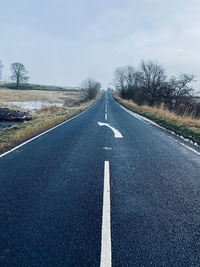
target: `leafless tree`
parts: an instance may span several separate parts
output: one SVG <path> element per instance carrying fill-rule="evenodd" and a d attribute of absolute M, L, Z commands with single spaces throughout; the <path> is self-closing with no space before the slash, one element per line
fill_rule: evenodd
<path fill-rule="evenodd" d="M 126 76 L 125 69 L 124 67 L 120 67 L 116 69 L 114 73 L 114 82 L 116 90 L 118 90 L 123 98 L 126 98 L 126 86 L 125 88 L 126 80 Z"/>
<path fill-rule="evenodd" d="M 162 65 L 160 65 L 157 63 L 153 61 L 148 61 L 146 62 L 142 60 L 140 66 L 140 70 L 141 74 L 140 79 L 141 77 L 141 83 L 146 99 L 147 102 L 151 105 L 157 104 L 157 102 L 160 102 L 160 98 L 162 94 L 162 90 L 164 83 L 165 85 L 166 77 L 165 70 Z"/>
<path fill-rule="evenodd" d="M 90 100 L 96 97 L 99 90 L 100 90 L 101 86 L 101 84 L 90 78 L 87 78 L 83 83 L 82 88 L 83 86 L 85 96 L 84 97 L 85 99 L 89 99 Z"/>
<path fill-rule="evenodd" d="M 134 97 L 135 81 L 135 74 L 136 72 L 134 67 L 130 65 L 129 65 L 125 67 L 124 70 L 125 75 L 126 89 L 127 98 L 129 99 L 133 99 Z"/>
<path fill-rule="evenodd" d="M 178 114 L 183 113 L 193 113 L 196 117 L 199 113 L 199 107 L 194 99 L 192 92 L 193 92 L 193 88 L 190 84 L 196 80 L 194 75 L 182 73 L 177 77 L 171 77 L 168 81 L 165 72 L 165 68 L 157 63 L 152 61 L 141 61 L 138 69 L 137 69 L 130 65 L 116 69 L 114 74 L 115 80 L 115 85 L 116 89 L 120 92 L 122 98 L 127 99 L 131 99 L 139 105 L 145 103 L 151 105 L 157 105 L 164 104 L 168 109 L 173 110 Z"/>
<path fill-rule="evenodd" d="M 126 89 L 127 99 L 131 99 L 135 101 L 136 103 L 141 104 L 142 97 L 141 99 L 142 93 L 142 75 L 141 71 L 130 65 L 129 65 L 125 67 L 125 75 Z"/>
<path fill-rule="evenodd" d="M 189 105 L 189 102 L 191 105 L 193 101 L 192 94 L 194 89 L 193 88 L 191 84 L 193 82 L 195 82 L 195 76 L 191 74 L 182 73 L 177 77 L 171 77 L 167 85 L 167 89 L 165 92 L 166 96 L 166 100 L 165 101 L 168 108 L 172 109 L 177 110 L 181 103 L 183 110 L 183 106 L 185 107 Z"/>
<path fill-rule="evenodd" d="M 114 82 L 115 84 L 115 88 L 119 91 L 121 96 L 126 99 L 131 99 L 135 101 L 136 103 L 141 104 L 141 80 L 142 80 L 140 71 L 134 68 L 135 67 L 131 65 L 127 65 L 127 66 L 119 68 L 116 69 L 114 75 L 115 77 Z"/>
<path fill-rule="evenodd" d="M 114 79 L 116 89 L 119 89 L 120 90 L 124 88 L 125 86 L 125 71 L 124 67 L 120 67 L 116 69 L 114 74 L 115 78 L 115 81 Z"/>
<path fill-rule="evenodd" d="M 25 67 L 22 63 L 16 62 L 14 63 L 12 63 L 10 68 L 11 72 L 11 78 L 10 76 L 11 80 L 12 80 L 16 82 L 16 88 L 18 89 L 21 83 L 27 82 L 29 78 L 28 75 L 27 77 L 28 72 L 25 68 Z"/>

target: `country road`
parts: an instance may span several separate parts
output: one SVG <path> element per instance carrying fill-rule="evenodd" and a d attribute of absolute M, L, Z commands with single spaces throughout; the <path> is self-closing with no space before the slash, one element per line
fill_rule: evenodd
<path fill-rule="evenodd" d="M 121 266 L 200 266 L 200 156 L 158 128 L 147 124 L 123 110 L 113 99 L 110 93 L 104 93 L 95 105 L 75 118 L 50 131 L 0 158 L 0 266 L 99 266 L 104 267 Z"/>

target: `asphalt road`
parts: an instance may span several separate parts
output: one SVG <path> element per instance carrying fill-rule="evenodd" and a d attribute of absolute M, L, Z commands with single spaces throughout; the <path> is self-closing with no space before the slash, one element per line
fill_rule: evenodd
<path fill-rule="evenodd" d="M 110 94 L 104 93 L 95 105 L 85 112 L 64 124 L 0 158 L 0 266 L 100 266 L 104 267 L 115 266 L 200 266 L 200 156 L 157 128 L 143 122 L 132 116 L 122 109 L 112 98 Z M 109 123 L 113 130 L 105 125 L 100 126 L 98 122 L 103 123 Z"/>

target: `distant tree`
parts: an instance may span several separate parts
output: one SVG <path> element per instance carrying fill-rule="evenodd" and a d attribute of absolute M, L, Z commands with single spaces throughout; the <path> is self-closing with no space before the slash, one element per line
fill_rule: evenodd
<path fill-rule="evenodd" d="M 12 80 L 16 82 L 16 88 L 18 89 L 21 83 L 27 82 L 29 78 L 28 75 L 27 77 L 28 72 L 25 68 L 25 67 L 22 63 L 16 62 L 14 63 L 12 63 L 10 68 L 11 72 L 11 78 L 10 76 L 11 80 Z"/>
<path fill-rule="evenodd" d="M 2 73 L 3 65 L 1 59 L 0 61 L 0 80 L 2 77 Z"/>
<path fill-rule="evenodd" d="M 82 86 L 85 91 L 84 90 L 85 95 L 84 98 L 87 99 L 91 100 L 92 99 L 96 97 L 101 87 L 101 84 L 90 78 L 89 78 L 84 81 Z"/>
<path fill-rule="evenodd" d="M 192 94 L 194 90 L 191 84 L 193 82 L 195 82 L 195 76 L 191 74 L 183 73 L 182 73 L 177 77 L 171 77 L 167 83 L 166 82 L 165 91 L 165 103 L 166 105 L 169 109 L 178 110 L 180 106 L 185 110 L 186 106 L 193 103 L 192 98 Z"/>
<path fill-rule="evenodd" d="M 117 91 L 119 91 L 122 97 L 123 98 L 127 98 L 126 89 L 126 76 L 125 69 L 124 67 L 120 67 L 116 69 L 114 73 L 114 83 Z"/>
<path fill-rule="evenodd" d="M 127 99 L 131 99 L 135 101 L 136 103 L 141 104 L 142 99 L 141 94 L 141 87 L 142 75 L 140 71 L 135 69 L 132 65 L 126 65 L 128 66 L 118 68 L 115 70 L 114 77 L 115 75 L 114 81 L 115 87 L 120 93 L 121 97 Z"/>
<path fill-rule="evenodd" d="M 157 63 L 153 61 L 148 61 L 146 62 L 142 60 L 140 66 L 140 70 L 141 74 L 140 79 L 141 77 L 141 86 L 146 98 L 146 102 L 151 105 L 157 104 L 160 102 L 160 98 L 162 98 L 162 94 L 164 83 L 165 85 L 166 77 L 165 70 L 162 65 L 160 65 Z"/>
<path fill-rule="evenodd" d="M 129 65 L 125 67 L 124 70 L 126 85 L 126 89 L 127 99 L 133 99 L 134 97 L 135 81 L 135 74 L 136 72 L 134 67 L 130 65 Z"/>

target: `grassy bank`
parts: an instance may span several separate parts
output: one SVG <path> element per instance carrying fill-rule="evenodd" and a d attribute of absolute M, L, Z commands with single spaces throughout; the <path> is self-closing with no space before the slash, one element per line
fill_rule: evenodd
<path fill-rule="evenodd" d="M 142 105 L 140 106 L 130 100 L 125 100 L 120 97 L 116 92 L 113 96 L 115 100 L 128 109 L 143 116 L 148 118 L 167 129 L 172 131 L 179 135 L 183 136 L 183 137 L 191 139 L 199 145 L 200 145 L 200 119 L 196 119 L 191 116 L 185 115 L 181 116 L 176 114 L 175 113 L 164 108 L 163 106 L 159 107 L 151 107 L 146 105 Z"/>
<path fill-rule="evenodd" d="M 76 115 L 80 113 L 94 104 L 97 99 L 95 99 L 88 102 L 84 103 L 70 111 L 63 107 L 52 106 L 47 108 L 40 109 L 34 115 L 32 121 L 27 121 L 19 125 L 13 126 L 0 131 L 0 153 L 1 153 L 31 137 L 52 127 Z"/>

